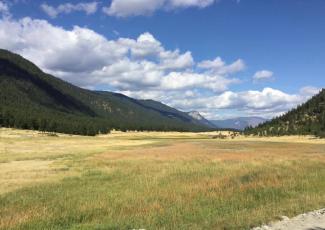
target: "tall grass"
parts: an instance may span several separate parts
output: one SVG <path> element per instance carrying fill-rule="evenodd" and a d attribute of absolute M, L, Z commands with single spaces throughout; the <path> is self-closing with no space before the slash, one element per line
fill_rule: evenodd
<path fill-rule="evenodd" d="M 78 173 L 72 175 L 68 174 L 62 179 L 34 184 L 4 193 L 0 197 L 0 229 L 200 229 L 246 229 L 274 219 L 282 215 L 290 216 L 309 210 L 325 207 L 325 144 L 267 142 L 219 141 L 210 139 L 200 140 L 186 140 L 164 139 L 165 145 L 138 147 L 124 150 L 110 149 L 74 158 L 61 159 L 57 164 L 68 164 L 71 169 Z M 96 144 L 95 138 L 92 144 Z"/>

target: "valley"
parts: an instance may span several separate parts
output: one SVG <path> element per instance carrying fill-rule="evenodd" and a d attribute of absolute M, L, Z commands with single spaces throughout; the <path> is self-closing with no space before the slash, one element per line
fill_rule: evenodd
<path fill-rule="evenodd" d="M 100 135 L 93 137 L 58 134 L 2 128 L 0 132 L 0 222 L 0 229 L 249 229 L 278 219 L 282 216 L 292 217 L 298 214 L 325 207 L 325 140 L 310 136 L 258 137 L 239 136 L 233 139 L 213 139 L 220 132 L 192 133 L 168 132 L 113 132 L 107 135 Z M 229 131 L 222 134 L 229 135 Z"/>
<path fill-rule="evenodd" d="M 0 0 L 0 230 L 217 230 L 325 230 L 325 42 L 325 1 L 233 0 L 59 0 Z"/>

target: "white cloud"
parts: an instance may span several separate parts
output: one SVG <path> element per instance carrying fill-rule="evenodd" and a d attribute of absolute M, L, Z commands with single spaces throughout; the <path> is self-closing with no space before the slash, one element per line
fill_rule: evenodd
<path fill-rule="evenodd" d="M 300 89 L 300 94 L 306 96 L 306 97 L 310 97 L 315 95 L 319 93 L 321 89 L 319 88 L 318 88 L 311 86 L 306 86 Z"/>
<path fill-rule="evenodd" d="M 154 0 L 156 1 L 148 0 L 140 0 L 136 1 L 128 0 L 113 0 L 110 6 L 108 7 L 103 7 L 103 12 L 111 16 L 124 17 L 130 16 L 149 15 L 153 13 L 156 10 L 160 8 L 164 5 L 165 1 L 166 0 Z"/>
<path fill-rule="evenodd" d="M 41 8 L 46 14 L 52 18 L 56 18 L 59 13 L 56 8 L 53 7 L 45 3 L 44 2 L 41 6 Z"/>
<path fill-rule="evenodd" d="M 216 1 L 214 0 L 169 0 L 167 4 L 169 5 L 173 8 L 183 7 L 184 8 L 191 7 L 195 7 L 204 8 L 208 6 L 213 4 Z"/>
<path fill-rule="evenodd" d="M 244 91 L 240 92 L 226 91 L 218 95 L 208 96 L 201 95 L 194 98 L 174 97 L 170 104 L 181 109 L 186 111 L 191 110 L 197 110 L 207 114 L 208 118 L 213 119 L 219 119 L 218 114 L 223 114 L 224 111 L 237 112 L 243 116 L 243 114 L 247 116 L 260 116 L 270 118 L 282 114 L 292 108 L 305 101 L 309 98 L 304 95 L 298 94 L 288 94 L 272 88 L 265 88 L 260 91 Z"/>
<path fill-rule="evenodd" d="M 180 54 L 180 51 L 178 50 L 172 52 L 170 51 L 161 52 L 160 54 L 161 62 L 161 68 L 168 70 L 171 70 L 184 69 L 192 67 L 194 65 L 194 61 L 191 52 L 188 51 L 183 54 Z"/>
<path fill-rule="evenodd" d="M 255 82 L 260 81 L 272 79 L 272 78 L 274 74 L 272 71 L 266 70 L 260 70 L 262 71 L 258 71 L 254 74 L 253 79 Z"/>
<path fill-rule="evenodd" d="M 194 90 L 181 91 L 184 93 L 177 93 L 174 91 L 168 91 L 167 96 L 165 91 L 154 90 L 138 91 L 121 91 L 121 93 L 128 95 L 132 97 L 147 99 L 151 98 L 155 98 L 181 110 L 186 111 L 196 110 L 199 111 L 209 119 L 219 119 L 228 117 L 245 116 L 261 116 L 267 118 L 271 118 L 282 114 L 292 108 L 306 101 L 310 96 L 300 94 L 288 94 L 279 90 L 271 88 L 265 88 L 260 91 L 240 91 L 242 92 L 226 91 L 212 95 L 205 95 L 204 93 Z"/>
<path fill-rule="evenodd" d="M 178 50 L 166 50 L 158 40 L 151 34 L 147 32 L 142 34 L 137 39 L 125 38 L 119 38 L 115 40 L 109 40 L 97 33 L 89 29 L 76 26 L 69 30 L 54 26 L 44 20 L 34 20 L 30 18 L 24 18 L 20 20 L 0 20 L 0 43 L 1 47 L 19 53 L 39 65 L 43 70 L 82 86 L 93 87 L 97 85 L 107 85 L 107 89 L 113 87 L 117 90 L 137 90 L 142 87 L 159 88 L 166 90 L 180 90 L 194 88 L 199 88 L 219 92 L 227 89 L 229 85 L 239 82 L 236 78 L 231 78 L 227 75 L 237 71 L 237 61 L 229 65 L 225 65 L 217 72 L 196 72 L 195 68 L 196 64 L 190 51 L 182 52 Z"/>
<path fill-rule="evenodd" d="M 189 89 L 198 88 L 207 89 L 211 90 L 215 92 L 221 92 L 226 90 L 230 84 L 239 82 L 237 79 L 229 79 L 222 76 L 197 73 L 189 72 L 172 72 L 162 79 L 161 86 L 162 89 L 172 90 Z"/>
<path fill-rule="evenodd" d="M 133 57 L 140 58 L 156 57 L 163 51 L 163 47 L 162 47 L 160 42 L 155 39 L 153 35 L 147 32 L 141 34 L 136 40 L 127 38 L 120 38 L 118 42 L 124 46 L 125 46 L 130 48 L 131 54 Z"/>
<path fill-rule="evenodd" d="M 133 90 L 135 91 L 146 88 L 153 88 L 159 86 L 161 80 L 163 76 L 164 72 L 160 71 L 154 63 L 147 61 L 143 60 L 138 62 L 132 61 L 126 58 L 125 58 L 110 65 L 108 65 L 94 72 L 93 71 L 94 80 L 97 79 L 97 84 L 108 85 L 112 86 L 119 90 Z"/>
<path fill-rule="evenodd" d="M 80 11 L 84 12 L 88 15 L 93 14 L 97 11 L 98 6 L 98 2 L 89 2 L 85 3 L 79 3 L 75 4 L 69 3 L 60 4 L 60 5 L 56 7 L 49 5 L 46 3 L 41 4 L 41 9 L 48 15 L 52 18 L 56 18 L 59 14 L 68 14 L 74 11 Z"/>
<path fill-rule="evenodd" d="M 245 101 L 245 107 L 248 108 L 260 110 L 275 109 L 275 108 L 280 106 L 281 107 L 291 107 L 296 104 L 300 102 L 301 102 L 301 97 L 297 95 L 293 95 L 287 94 L 279 90 L 274 89 L 270 88 L 264 88 L 261 92 L 257 91 L 248 91 L 244 93 L 241 94 Z"/>
<path fill-rule="evenodd" d="M 0 15 L 4 18 L 9 18 L 11 17 L 11 13 L 10 12 L 9 6 L 6 2 L 2 1 L 0 1 Z"/>
<path fill-rule="evenodd" d="M 80 86 L 94 89 L 98 87 L 126 94 L 133 97 L 158 100 L 185 111 L 196 110 L 202 112 L 212 118 L 226 111 L 236 111 L 246 115 L 265 115 L 269 117 L 282 113 L 287 110 L 304 101 L 315 89 L 310 87 L 302 89 L 300 94 L 290 94 L 271 88 L 266 88 L 260 91 L 250 91 L 236 92 L 228 90 L 231 85 L 239 83 L 239 80 L 232 75 L 244 70 L 246 64 L 240 59 L 228 64 L 219 57 L 212 60 L 207 60 L 197 63 L 193 57 L 190 51 L 168 50 L 151 34 L 147 32 L 142 34 L 136 38 L 121 38 L 110 40 L 92 30 L 76 26 L 69 30 L 53 25 L 44 20 L 36 20 L 29 18 L 24 18 L 20 20 L 10 19 L 0 19 L 0 47 L 20 54 L 35 63 L 45 71 Z"/>
<path fill-rule="evenodd" d="M 213 60 L 205 60 L 199 63 L 198 62 L 198 67 L 203 69 L 207 69 L 212 72 L 214 73 L 221 74 L 231 74 L 242 71 L 244 70 L 246 66 L 243 60 L 239 59 L 231 64 L 230 65 L 226 65 L 226 63 L 220 58 L 222 57 L 218 57 Z"/>
<path fill-rule="evenodd" d="M 111 16 L 123 17 L 134 16 L 145 15 L 149 15 L 160 9 L 169 10 L 173 10 L 179 8 L 183 8 L 194 7 L 203 8 L 213 4 L 217 0 L 153 0 L 136 0 L 138 1 L 130 0 L 112 0 L 111 4 L 107 7 L 103 7 L 103 12 Z"/>

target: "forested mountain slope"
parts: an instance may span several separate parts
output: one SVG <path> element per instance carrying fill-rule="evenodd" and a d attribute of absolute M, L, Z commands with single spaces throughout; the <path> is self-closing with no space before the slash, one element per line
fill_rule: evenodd
<path fill-rule="evenodd" d="M 264 136 L 289 135 L 314 135 L 318 136 L 325 137 L 325 89 L 322 89 L 319 93 L 303 104 L 281 116 L 260 125 L 255 128 L 249 128 L 245 130 L 245 134 L 252 134 Z"/>
<path fill-rule="evenodd" d="M 116 93 L 92 91 L 80 88 L 52 76 L 41 71 L 37 66 L 20 56 L 5 50 L 0 50 L 0 126 L 47 131 L 51 131 L 74 134 L 90 135 L 94 135 L 98 133 L 107 133 L 110 129 L 129 130 L 198 131 L 208 130 L 202 125 L 185 113 L 155 101 L 137 100 Z"/>
<path fill-rule="evenodd" d="M 187 113 L 189 115 L 193 118 L 197 120 L 202 124 L 211 128 L 221 128 L 217 126 L 212 122 L 208 120 L 204 117 L 197 111 L 192 111 Z"/>

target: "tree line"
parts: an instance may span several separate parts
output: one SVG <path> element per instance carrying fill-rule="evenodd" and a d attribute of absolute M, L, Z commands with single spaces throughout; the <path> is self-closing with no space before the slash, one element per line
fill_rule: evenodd
<path fill-rule="evenodd" d="M 304 104 L 300 105 L 296 108 L 291 110 L 285 114 L 281 116 L 275 118 L 270 121 L 260 125 L 254 128 L 253 127 L 249 127 L 244 130 L 244 134 L 248 135 L 269 136 L 296 135 L 314 135 L 320 137 L 325 138 L 325 91 L 323 88 L 318 95 L 314 96 Z"/>

